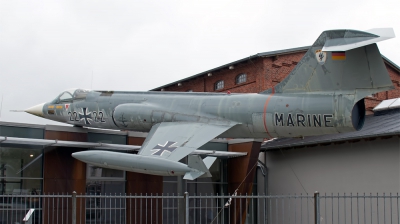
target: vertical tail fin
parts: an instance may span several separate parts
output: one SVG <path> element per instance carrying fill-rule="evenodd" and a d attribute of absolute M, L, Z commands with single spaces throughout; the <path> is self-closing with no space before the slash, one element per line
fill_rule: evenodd
<path fill-rule="evenodd" d="M 366 32 L 351 30 L 338 30 L 324 31 L 310 48 L 301 60 L 286 79 L 272 89 L 265 91 L 261 93 L 296 93 L 319 92 L 328 92 L 347 91 L 356 95 L 356 101 L 368 95 L 382 91 L 391 90 L 393 86 L 386 68 L 380 53 L 375 42 L 395 37 L 393 29 L 389 28 L 383 29 L 374 29 Z"/>

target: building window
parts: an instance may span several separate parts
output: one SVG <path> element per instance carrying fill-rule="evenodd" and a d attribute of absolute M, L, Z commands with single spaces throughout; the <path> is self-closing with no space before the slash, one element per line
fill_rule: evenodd
<path fill-rule="evenodd" d="M 42 194 L 42 189 L 43 175 L 42 171 L 43 163 L 43 149 L 32 147 L 13 148 L 15 147 L 0 147 L 0 195 L 21 195 Z M 13 206 L 25 206 L 22 200 L 15 203 Z"/>
<path fill-rule="evenodd" d="M 215 83 L 214 89 L 216 90 L 220 90 L 224 88 L 224 81 L 222 80 L 218 81 Z"/>
<path fill-rule="evenodd" d="M 93 196 L 86 199 L 85 205 L 86 211 L 86 223 L 96 222 L 96 220 L 103 220 L 105 224 L 112 221 L 109 220 L 124 220 L 124 215 L 126 208 L 126 204 L 124 200 L 116 200 L 112 202 L 105 197 L 101 197 L 101 195 L 118 195 L 125 194 L 125 184 L 126 186 L 125 177 L 125 171 L 103 168 L 87 164 L 86 189 L 86 194 Z M 115 209 L 115 213 L 113 210 L 112 214 L 109 209 L 112 205 Z"/>
<path fill-rule="evenodd" d="M 238 74 L 240 75 L 236 76 L 236 81 L 235 79 L 236 84 L 240 84 L 246 82 L 247 80 L 247 75 L 245 73 L 241 73 L 243 74 Z"/>

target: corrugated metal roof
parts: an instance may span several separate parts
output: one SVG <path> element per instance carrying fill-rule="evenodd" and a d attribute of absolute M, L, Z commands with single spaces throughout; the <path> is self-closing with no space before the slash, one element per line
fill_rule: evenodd
<path fill-rule="evenodd" d="M 285 148 L 298 147 L 309 145 L 321 144 L 344 141 L 361 139 L 378 137 L 387 136 L 400 135 L 400 109 L 395 109 L 393 110 L 387 111 L 387 113 L 383 115 L 377 116 L 372 115 L 366 116 L 364 127 L 359 131 L 344 133 L 327 135 L 306 137 L 304 139 L 298 138 L 279 138 L 265 143 L 261 146 L 261 150 L 273 150 Z"/>
<path fill-rule="evenodd" d="M 155 91 L 169 86 L 176 85 L 179 83 L 193 79 L 219 70 L 224 68 L 228 68 L 229 66 L 233 65 L 259 57 L 272 57 L 274 56 L 287 54 L 299 52 L 306 51 L 311 47 L 309 46 L 305 46 L 303 47 L 293 48 L 281 50 L 267 52 L 259 53 L 250 56 L 221 66 L 196 74 L 183 79 L 178 80 L 174 82 L 149 90 L 151 91 Z M 383 55 L 382 54 L 382 58 L 391 66 L 399 72 L 400 72 L 400 67 Z"/>

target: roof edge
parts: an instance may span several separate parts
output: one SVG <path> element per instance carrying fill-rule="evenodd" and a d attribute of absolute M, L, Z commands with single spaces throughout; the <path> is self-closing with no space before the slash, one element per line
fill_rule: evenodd
<path fill-rule="evenodd" d="M 385 56 L 381 54 L 382 57 L 387 64 L 399 72 L 400 72 L 400 66 L 399 66 Z"/>
<path fill-rule="evenodd" d="M 261 151 L 270 151 L 274 150 L 290 148 L 297 147 L 306 147 L 312 145 L 340 142 L 346 141 L 357 140 L 365 139 L 375 137 L 373 138 L 382 137 L 393 136 L 400 135 L 400 134 L 399 130 L 395 132 L 389 132 L 378 134 L 364 135 L 352 136 L 345 138 L 338 139 L 327 141 L 328 140 L 323 140 L 307 142 L 306 143 L 302 142 L 291 144 L 269 147 L 261 146 L 260 152 Z"/>
<path fill-rule="evenodd" d="M 260 57 L 270 57 L 292 53 L 295 53 L 308 50 L 310 46 L 305 46 L 301 47 L 287 49 L 274 51 L 258 53 L 254 55 L 231 62 L 215 68 L 193 75 L 183 79 L 178 80 L 168 84 L 151 89 L 150 91 L 156 91 L 169 86 L 176 85 L 179 83 L 193 79 L 203 75 L 205 75 L 211 72 L 214 72 L 221 69 L 226 68 L 232 65 L 233 65 L 249 60 Z"/>

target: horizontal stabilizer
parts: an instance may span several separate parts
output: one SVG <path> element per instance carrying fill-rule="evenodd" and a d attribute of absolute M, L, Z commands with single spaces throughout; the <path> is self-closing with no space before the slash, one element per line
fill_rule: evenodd
<path fill-rule="evenodd" d="M 184 175 L 183 179 L 189 180 L 193 180 L 203 175 L 204 173 L 205 175 L 205 172 L 195 171 L 191 171 L 193 172 L 188 172 Z"/>
<path fill-rule="evenodd" d="M 203 159 L 204 164 L 206 165 L 207 169 L 209 169 L 215 161 L 216 159 L 216 157 L 207 157 Z"/>
<path fill-rule="evenodd" d="M 346 51 L 379 42 L 385 40 L 390 39 L 395 37 L 394 29 L 390 28 L 378 28 L 376 29 L 372 29 L 364 32 L 360 31 L 348 31 L 350 35 L 346 35 L 340 38 L 334 38 L 326 40 L 326 41 L 321 51 Z"/>
<path fill-rule="evenodd" d="M 188 158 L 188 165 L 189 167 L 200 171 L 207 172 L 208 172 L 208 169 L 206 165 L 203 161 L 200 156 L 196 155 L 189 155 Z"/>
<path fill-rule="evenodd" d="M 209 173 L 209 169 L 212 165 L 216 159 L 216 157 L 206 157 L 206 158 L 202 160 L 200 156 L 196 155 L 189 155 L 188 158 L 188 166 L 194 170 L 190 172 L 187 172 L 183 178 L 184 179 L 193 180 L 199 177 L 210 177 L 212 176 L 210 172 Z"/>

